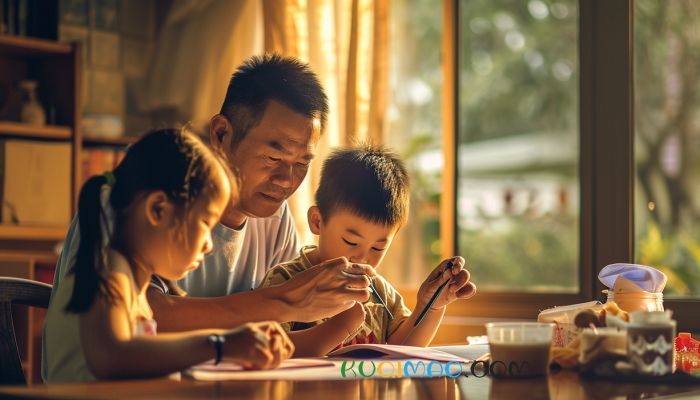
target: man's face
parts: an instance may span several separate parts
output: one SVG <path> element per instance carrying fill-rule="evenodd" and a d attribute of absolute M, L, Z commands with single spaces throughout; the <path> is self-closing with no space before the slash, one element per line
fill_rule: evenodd
<path fill-rule="evenodd" d="M 279 102 L 270 100 L 259 124 L 248 132 L 247 136 L 232 149 L 230 140 L 225 140 L 222 145 L 231 166 L 240 178 L 239 202 L 235 207 L 239 212 L 252 217 L 267 217 L 273 215 L 281 205 L 299 186 L 305 177 L 320 135 L 320 125 L 319 121 L 297 113 Z"/>

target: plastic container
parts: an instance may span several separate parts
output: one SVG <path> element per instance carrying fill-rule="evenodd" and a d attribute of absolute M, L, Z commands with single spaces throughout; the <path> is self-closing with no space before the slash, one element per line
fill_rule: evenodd
<path fill-rule="evenodd" d="M 491 356 L 491 370 L 495 377 L 507 377 L 520 378 L 546 375 L 549 367 L 549 360 L 554 324 L 550 323 L 528 322 L 518 323 L 505 322 L 501 323 L 486 323 L 486 328 Z"/>

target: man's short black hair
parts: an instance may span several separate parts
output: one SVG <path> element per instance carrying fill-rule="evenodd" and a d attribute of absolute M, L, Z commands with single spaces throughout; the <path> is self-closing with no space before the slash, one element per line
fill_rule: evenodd
<path fill-rule="evenodd" d="M 348 148 L 336 150 L 324 161 L 320 183 L 315 196 L 316 204 L 319 208 L 322 217 L 326 222 L 337 210 L 346 210 L 372 222 L 390 226 L 405 223 L 408 216 L 409 200 L 409 177 L 403 162 L 393 153 L 381 147 L 364 146 L 360 148 Z"/>
<path fill-rule="evenodd" d="M 270 100 L 276 100 L 296 112 L 310 118 L 319 118 L 321 123 L 321 131 L 325 127 L 328 110 L 327 98 L 315 73 L 310 69 L 308 65 L 293 57 L 284 57 L 278 54 L 267 54 L 262 56 L 253 56 L 242 64 L 235 72 L 230 81 L 220 113 L 226 116 L 233 125 L 234 133 L 232 143 L 236 145 L 242 141 L 250 130 L 259 124 L 267 105 Z"/>

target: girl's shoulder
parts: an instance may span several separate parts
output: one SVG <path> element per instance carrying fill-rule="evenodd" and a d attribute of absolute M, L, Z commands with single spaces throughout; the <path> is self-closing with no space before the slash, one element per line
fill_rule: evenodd
<path fill-rule="evenodd" d="M 148 320 L 152 318 L 153 314 L 146 297 L 145 291 L 139 292 L 133 273 L 132 267 L 126 257 L 116 250 L 109 249 L 107 256 L 107 265 L 105 278 L 112 293 L 113 297 L 123 300 L 134 323 L 138 319 L 144 319 Z"/>
<path fill-rule="evenodd" d="M 127 259 L 119 252 L 110 248 L 107 252 L 107 261 L 105 270 L 103 272 L 103 276 L 106 282 L 111 295 L 123 300 L 129 305 L 134 300 L 135 284 L 131 268 Z"/>

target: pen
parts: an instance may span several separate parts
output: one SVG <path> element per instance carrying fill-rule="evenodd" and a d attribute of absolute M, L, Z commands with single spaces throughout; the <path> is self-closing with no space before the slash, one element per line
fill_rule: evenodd
<path fill-rule="evenodd" d="M 448 280 L 442 283 L 438 288 L 424 308 L 419 315 L 414 324 L 414 328 L 420 323 L 436 300 L 444 288 L 452 279 L 448 279 Z M 449 261 L 446 266 L 443 272 L 448 270 L 452 268 L 454 262 Z"/>
<path fill-rule="evenodd" d="M 386 311 L 388 315 L 389 320 L 393 320 L 393 315 L 388 308 L 386 304 L 381 297 L 374 286 L 371 282 L 370 283 L 369 287 L 376 300 L 381 304 Z"/>

